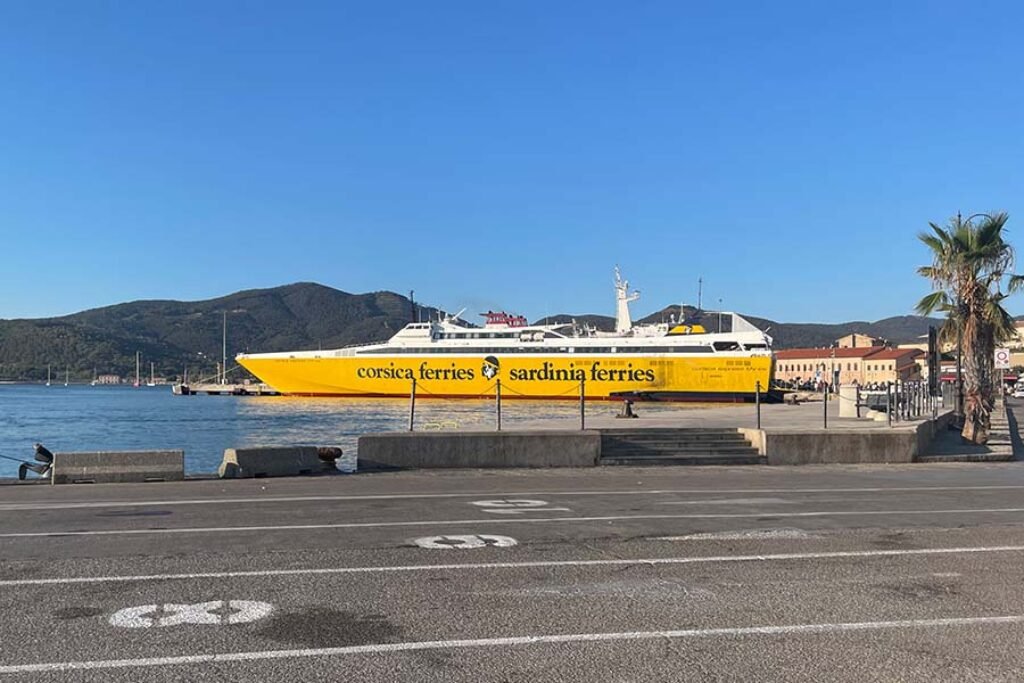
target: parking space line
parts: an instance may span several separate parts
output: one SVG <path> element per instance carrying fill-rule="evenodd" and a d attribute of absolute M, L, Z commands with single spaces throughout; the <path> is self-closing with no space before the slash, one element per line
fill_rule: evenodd
<path fill-rule="evenodd" d="M 493 638 L 407 642 L 336 647 L 240 652 L 127 659 L 57 662 L 0 666 L 0 674 L 10 674 L 173 666 L 207 663 L 224 663 L 367 654 L 384 654 L 414 651 L 523 646 L 668 639 L 791 635 L 872 631 L 900 629 L 947 628 L 989 625 L 1015 625 L 1024 623 L 1024 615 L 996 616 L 843 623 L 808 624 L 607 633 L 559 634 Z"/>
<path fill-rule="evenodd" d="M 584 523 L 589 522 L 674 519 L 698 519 L 803 518 L 915 515 L 1024 514 L 1024 508 L 985 508 L 981 509 L 943 509 L 860 511 L 853 510 L 792 512 L 754 511 L 739 513 L 709 513 L 621 515 L 531 518 L 493 518 L 450 520 L 424 520 L 381 522 L 364 522 L 284 525 L 119 529 L 0 533 L 0 538 L 35 538 L 58 537 L 178 534 L 194 534 L 351 529 L 436 526 L 498 524 Z"/>
<path fill-rule="evenodd" d="M 339 567 L 325 567 L 298 569 L 255 570 L 193 573 L 51 578 L 0 580 L 0 587 L 12 587 L 154 581 L 325 575 L 392 573 L 434 571 L 453 571 L 548 568 L 605 567 L 634 565 L 642 566 L 684 565 L 714 563 L 756 562 L 837 559 L 1005 553 L 1024 552 L 1024 545 L 1003 546 L 815 552 L 657 558 L 633 558 L 590 560 L 554 560 L 486 563 L 461 563 L 385 566 Z"/>
<path fill-rule="evenodd" d="M 524 496 L 611 496 L 681 494 L 709 494 L 708 489 L 661 489 L 653 490 L 635 489 L 637 490 L 588 491 L 477 492 L 471 493 L 405 494 L 283 496 L 237 497 L 198 499 L 135 501 L 86 501 L 15 503 L 0 503 L 0 511 L 21 511 L 123 507 L 216 505 L 220 504 L 296 502 L 403 500 Z M 856 493 L 906 493 L 921 492 L 1022 490 L 1024 485 L 992 485 L 988 486 L 828 488 L 732 489 L 715 490 L 713 494 L 747 494 Z"/>

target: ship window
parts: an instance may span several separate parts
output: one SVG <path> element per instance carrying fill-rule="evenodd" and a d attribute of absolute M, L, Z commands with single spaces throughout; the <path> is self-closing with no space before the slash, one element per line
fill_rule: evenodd
<path fill-rule="evenodd" d="M 713 346 L 716 351 L 730 351 L 739 350 L 739 344 L 736 342 L 714 342 Z"/>
<path fill-rule="evenodd" d="M 747 349 L 767 349 L 767 344 L 757 343 L 753 344 L 746 344 L 745 347 Z"/>

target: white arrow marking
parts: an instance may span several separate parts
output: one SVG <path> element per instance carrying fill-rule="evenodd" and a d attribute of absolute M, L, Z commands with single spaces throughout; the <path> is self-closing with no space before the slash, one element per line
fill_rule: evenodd
<path fill-rule="evenodd" d="M 146 605 L 122 609 L 111 616 L 109 623 L 114 626 L 128 628 L 170 627 L 189 624 L 204 625 L 236 624 L 252 622 L 265 617 L 272 612 L 273 606 L 266 602 L 235 600 L 226 602 L 218 600 L 192 604 L 177 604 L 169 603 L 162 605 Z M 154 620 L 150 615 L 161 609 L 169 615 Z M 226 607 L 233 612 L 225 616 L 212 613 Z"/>
<path fill-rule="evenodd" d="M 492 500 L 475 501 L 470 504 L 483 508 L 485 512 L 494 514 L 513 515 L 519 515 L 529 510 L 542 511 L 570 511 L 570 509 L 565 507 L 550 507 L 549 503 L 545 501 L 532 499 L 496 499 Z"/>
<path fill-rule="evenodd" d="M 175 626 L 185 624 L 221 624 L 221 616 L 209 612 L 223 606 L 223 601 L 211 601 L 197 604 L 164 604 L 164 610 L 173 613 L 165 617 L 161 618 L 158 625 L 162 627 Z"/>
<path fill-rule="evenodd" d="M 154 625 L 153 619 L 143 616 L 152 613 L 158 609 L 158 605 L 145 605 L 123 609 L 112 615 L 109 621 L 111 625 L 126 628 L 147 628 Z"/>
<path fill-rule="evenodd" d="M 517 545 L 517 541 L 511 537 L 494 535 L 449 535 L 445 536 L 422 537 L 413 542 L 420 547 L 431 549 L 471 549 L 487 547 L 509 547 Z"/>
<path fill-rule="evenodd" d="M 232 624 L 247 623 L 261 619 L 269 615 L 273 611 L 273 606 L 268 603 L 256 601 L 250 601 L 232 600 L 227 605 L 236 612 L 226 617 L 226 624 Z"/>

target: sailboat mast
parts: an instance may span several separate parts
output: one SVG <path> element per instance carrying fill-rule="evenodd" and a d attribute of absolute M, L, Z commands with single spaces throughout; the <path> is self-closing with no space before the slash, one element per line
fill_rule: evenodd
<path fill-rule="evenodd" d="M 226 311 L 223 314 L 223 327 L 222 350 L 222 373 L 221 384 L 226 384 L 226 324 L 227 316 Z"/>
<path fill-rule="evenodd" d="M 136 371 L 135 386 L 138 387 L 140 386 L 140 353 L 141 352 L 137 351 L 136 356 Z"/>

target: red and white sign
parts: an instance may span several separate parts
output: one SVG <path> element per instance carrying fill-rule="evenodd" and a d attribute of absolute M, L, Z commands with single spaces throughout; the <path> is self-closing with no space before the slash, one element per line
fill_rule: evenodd
<path fill-rule="evenodd" d="M 1011 367 L 1010 360 L 1011 355 L 1009 349 L 1005 348 L 999 348 L 994 351 L 995 369 L 1008 369 Z"/>

